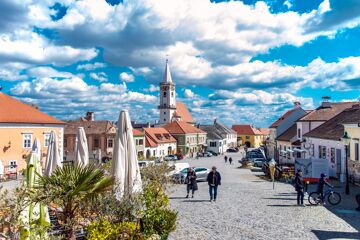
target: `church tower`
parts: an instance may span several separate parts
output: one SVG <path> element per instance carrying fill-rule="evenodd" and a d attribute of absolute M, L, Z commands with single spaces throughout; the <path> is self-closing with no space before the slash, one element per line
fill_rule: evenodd
<path fill-rule="evenodd" d="M 160 84 L 160 104 L 158 108 L 160 112 L 160 117 L 159 124 L 165 124 L 171 122 L 173 117 L 176 110 L 176 100 L 175 85 L 172 80 L 169 66 L 168 61 L 167 59 L 166 62 L 164 77 L 163 80 Z"/>

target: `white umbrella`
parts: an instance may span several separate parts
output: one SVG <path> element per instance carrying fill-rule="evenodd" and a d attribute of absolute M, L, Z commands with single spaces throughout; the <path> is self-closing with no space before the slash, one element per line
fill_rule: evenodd
<path fill-rule="evenodd" d="M 89 165 L 89 156 L 87 140 L 84 128 L 83 127 L 79 127 L 77 133 L 75 149 L 75 164 Z"/>
<path fill-rule="evenodd" d="M 57 137 L 55 131 L 51 131 L 49 139 L 49 143 L 47 151 L 46 159 L 45 172 L 44 171 L 45 176 L 50 176 L 54 170 L 58 167 L 62 167 L 62 162 L 60 158 L 60 155 L 58 145 Z"/>
<path fill-rule="evenodd" d="M 50 226 L 50 220 L 47 206 L 37 203 L 30 203 L 22 212 L 20 216 L 20 221 L 22 222 L 21 233 L 21 239 L 30 239 L 39 233 L 31 233 L 30 225 L 34 224 L 35 222 L 40 226 Z M 31 154 L 27 163 L 26 176 L 25 180 L 27 188 L 31 189 L 36 187 L 39 177 L 38 175 L 42 176 L 42 168 L 40 163 L 41 155 L 41 145 L 39 139 L 36 138 L 33 144 Z M 39 236 L 39 238 L 44 238 L 44 236 Z"/>
<path fill-rule="evenodd" d="M 117 125 L 117 130 L 116 134 L 115 141 L 111 171 L 116 180 L 116 184 L 115 189 L 117 198 L 120 199 L 125 193 L 127 194 L 134 193 L 142 191 L 142 185 L 140 173 L 134 140 L 132 131 L 132 127 L 128 111 L 123 109 L 120 114 Z"/>

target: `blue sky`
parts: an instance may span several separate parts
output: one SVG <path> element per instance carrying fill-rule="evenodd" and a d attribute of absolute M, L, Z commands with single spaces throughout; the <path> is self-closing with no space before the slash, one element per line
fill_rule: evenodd
<path fill-rule="evenodd" d="M 177 85 L 178 100 L 185 102 L 198 122 L 207 123 L 216 118 L 228 125 L 239 123 L 249 123 L 265 128 L 285 111 L 291 108 L 294 101 L 300 101 L 305 109 L 317 108 L 323 95 L 331 96 L 333 101 L 357 101 L 360 95 L 360 4 L 358 0 L 271 0 L 265 1 L 247 0 L 239 1 L 181 0 L 64 0 L 58 1 L 22 0 L 1 0 L 0 5 L 2 16 L 0 23 L 0 83 L 4 92 L 27 102 L 36 104 L 44 111 L 61 119 L 74 119 L 83 116 L 86 111 L 95 111 L 95 119 L 116 120 L 120 109 L 129 109 L 133 120 L 155 122 L 158 118 L 158 83 L 162 80 L 166 58 L 169 59 L 173 79 Z"/>

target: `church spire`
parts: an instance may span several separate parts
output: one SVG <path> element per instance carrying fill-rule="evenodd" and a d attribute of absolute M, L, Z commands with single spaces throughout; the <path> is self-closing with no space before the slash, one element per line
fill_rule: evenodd
<path fill-rule="evenodd" d="M 166 63 L 165 72 L 164 74 L 163 83 L 173 83 L 172 80 L 171 76 L 170 69 L 168 62 L 168 59 L 166 59 Z"/>

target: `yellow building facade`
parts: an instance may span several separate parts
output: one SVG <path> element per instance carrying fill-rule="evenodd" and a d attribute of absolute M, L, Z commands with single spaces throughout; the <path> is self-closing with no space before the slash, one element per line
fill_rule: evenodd
<path fill-rule="evenodd" d="M 252 125 L 246 124 L 248 125 L 233 125 L 232 128 L 237 134 L 238 145 L 240 146 L 242 145 L 253 148 L 259 148 L 263 143 L 264 139 L 264 135 L 261 131 L 256 128 L 251 126 Z"/>
<path fill-rule="evenodd" d="M 360 181 L 360 124 L 358 123 L 356 124 L 344 124 L 344 131 L 347 132 L 349 137 L 351 138 L 349 146 L 350 146 L 349 151 L 350 149 L 349 156 L 349 160 L 348 165 L 350 174 L 356 181 Z"/>
<path fill-rule="evenodd" d="M 5 167 L 4 172 L 5 176 L 9 172 L 18 172 L 26 168 L 26 157 L 30 154 L 33 143 L 36 138 L 38 138 L 42 147 L 42 164 L 45 165 L 45 159 L 51 131 L 55 131 L 58 138 L 59 148 L 59 152 L 62 160 L 63 152 L 63 139 L 65 123 L 42 112 L 36 107 L 25 104 L 5 94 L 0 92 L 0 160 Z"/>

